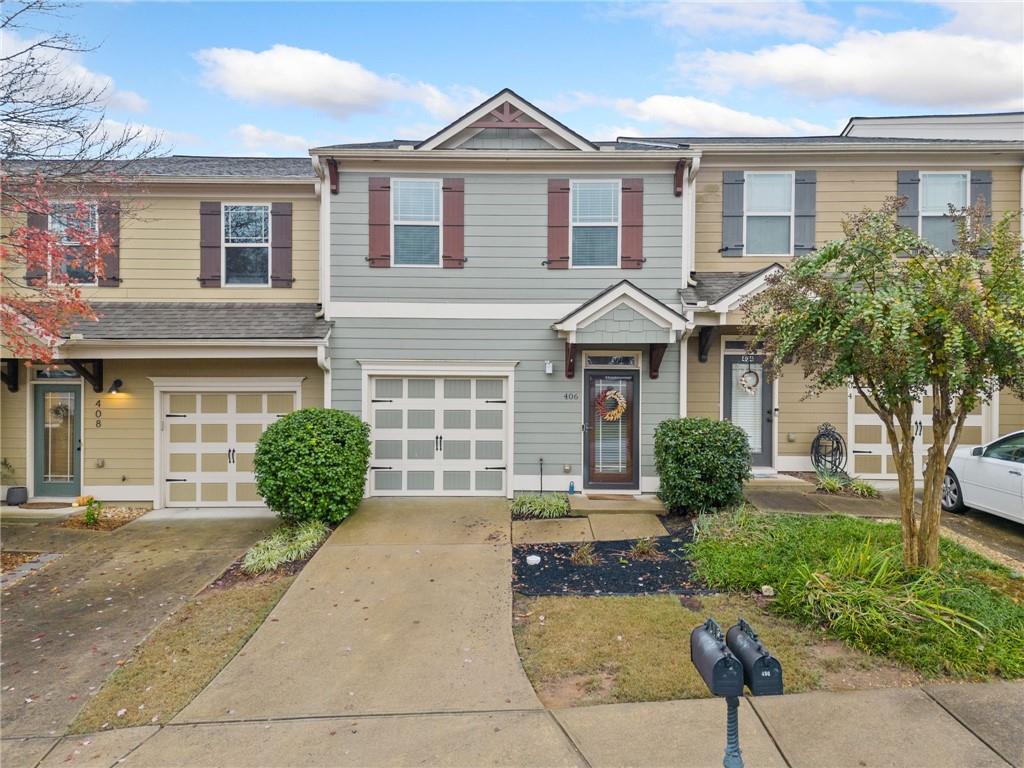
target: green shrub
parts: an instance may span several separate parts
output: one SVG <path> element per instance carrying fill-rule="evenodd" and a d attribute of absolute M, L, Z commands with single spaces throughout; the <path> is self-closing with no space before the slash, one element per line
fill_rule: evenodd
<path fill-rule="evenodd" d="M 94 498 L 90 498 L 83 514 L 83 519 L 86 525 L 92 527 L 96 526 L 99 522 L 100 514 L 102 513 L 103 505 L 100 501 Z"/>
<path fill-rule="evenodd" d="M 543 495 L 524 495 L 514 498 L 510 505 L 510 509 L 514 519 L 541 518 L 555 518 L 567 516 L 570 510 L 568 497 L 564 494 L 558 493 Z"/>
<path fill-rule="evenodd" d="M 816 477 L 816 489 L 820 492 L 830 494 L 838 494 L 843 492 L 849 483 L 849 479 L 845 474 L 835 473 L 819 472 Z"/>
<path fill-rule="evenodd" d="M 849 484 L 848 488 L 851 493 L 862 498 L 878 498 L 880 495 L 878 489 L 868 482 L 859 478 L 854 478 Z"/>
<path fill-rule="evenodd" d="M 287 523 L 298 523 L 313 520 L 336 523 L 342 520 L 356 508 L 362 498 L 370 453 L 369 426 L 351 414 L 333 409 L 307 408 L 286 415 L 269 425 L 257 444 L 254 460 L 257 490 L 269 507 Z"/>
<path fill-rule="evenodd" d="M 728 422 L 704 418 L 685 418 L 662 421 L 655 431 L 655 460 L 660 479 L 659 497 L 670 511 L 712 511 L 739 503 L 743 497 L 743 482 L 750 477 L 751 460 L 748 439 L 742 429 Z"/>
<path fill-rule="evenodd" d="M 241 566 L 243 571 L 250 574 L 258 574 L 273 571 L 282 564 L 302 559 L 310 555 L 328 535 L 329 529 L 326 524 L 318 520 L 314 520 L 302 524 L 291 526 L 283 526 L 270 535 L 259 541 L 246 552 Z"/>

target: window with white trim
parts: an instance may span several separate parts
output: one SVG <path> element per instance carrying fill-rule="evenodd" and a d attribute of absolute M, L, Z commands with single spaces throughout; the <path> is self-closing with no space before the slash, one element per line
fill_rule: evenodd
<path fill-rule="evenodd" d="M 392 179 L 392 265 L 397 266 L 412 266 L 435 267 L 441 265 L 441 180 Z"/>
<path fill-rule="evenodd" d="M 795 172 L 746 172 L 744 179 L 744 254 L 760 256 L 790 256 L 793 252 L 794 196 Z"/>
<path fill-rule="evenodd" d="M 91 267 L 95 262 L 97 254 L 96 242 L 99 234 L 98 210 L 95 202 L 86 203 L 74 202 L 53 202 L 50 207 L 48 222 L 49 231 L 55 235 L 65 258 L 62 264 L 51 264 L 51 274 L 62 273 L 66 275 L 69 283 L 77 285 L 97 285 L 97 278 Z M 83 242 L 93 243 L 92 247 L 83 245 Z"/>
<path fill-rule="evenodd" d="M 570 266 L 574 268 L 618 267 L 620 262 L 620 216 L 621 182 L 617 180 L 571 180 L 571 229 Z"/>
<path fill-rule="evenodd" d="M 959 172 L 921 172 L 920 177 L 919 231 L 922 238 L 940 251 L 947 252 L 954 250 L 954 242 L 958 234 L 956 219 L 950 215 L 950 205 L 955 211 L 964 208 L 968 205 L 970 178 L 969 170 Z"/>
<path fill-rule="evenodd" d="M 270 286 L 271 230 L 271 204 L 223 204 L 223 285 L 228 286 Z"/>

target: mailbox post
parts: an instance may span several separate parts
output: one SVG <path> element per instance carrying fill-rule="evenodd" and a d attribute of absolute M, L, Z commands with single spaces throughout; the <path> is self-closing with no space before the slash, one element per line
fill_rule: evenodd
<path fill-rule="evenodd" d="M 749 688 L 751 695 L 781 695 L 783 691 L 781 664 L 764 647 L 753 628 L 742 618 L 724 636 L 719 625 L 711 618 L 692 631 L 690 639 L 692 662 L 713 695 L 725 697 L 727 705 L 727 736 L 723 764 L 724 768 L 744 768 L 739 742 L 738 721 L 739 698 L 743 693 L 744 683 Z"/>

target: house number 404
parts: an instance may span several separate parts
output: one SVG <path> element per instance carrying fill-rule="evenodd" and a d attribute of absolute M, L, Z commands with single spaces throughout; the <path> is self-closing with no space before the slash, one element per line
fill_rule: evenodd
<path fill-rule="evenodd" d="M 95 409 L 94 413 L 95 419 L 95 428 L 102 428 L 102 404 L 100 400 L 96 400 L 95 405 Z"/>

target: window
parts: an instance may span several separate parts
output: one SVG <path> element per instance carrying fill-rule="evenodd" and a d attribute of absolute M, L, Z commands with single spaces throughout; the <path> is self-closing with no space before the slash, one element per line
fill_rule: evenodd
<path fill-rule="evenodd" d="M 224 204 L 223 209 L 223 285 L 266 286 L 270 284 L 270 233 L 271 221 L 269 204 Z"/>
<path fill-rule="evenodd" d="M 1009 436 L 989 446 L 985 451 L 984 456 L 987 458 L 997 459 L 1014 462 L 1024 463 L 1024 434 Z"/>
<path fill-rule="evenodd" d="M 410 180 L 392 179 L 392 262 L 394 266 L 440 266 L 441 224 L 441 182 L 437 180 Z"/>
<path fill-rule="evenodd" d="M 605 181 L 588 181 L 571 181 L 571 266 L 575 268 L 602 267 L 618 267 L 620 244 L 620 212 L 621 186 L 619 180 Z"/>
<path fill-rule="evenodd" d="M 93 285 L 97 282 L 95 273 L 90 269 L 96 258 L 96 247 L 88 248 L 81 245 L 83 240 L 90 240 L 95 244 L 99 227 L 96 203 L 58 202 L 52 204 L 48 224 L 50 232 L 55 234 L 65 257 L 63 265 L 51 265 L 52 270 L 60 269 L 72 284 Z"/>
<path fill-rule="evenodd" d="M 744 181 L 744 255 L 787 256 L 792 254 L 795 173 L 791 172 L 747 172 Z"/>
<path fill-rule="evenodd" d="M 586 367 L 616 367 L 635 368 L 639 367 L 638 360 L 638 355 L 634 354 L 619 352 L 605 352 L 596 354 L 587 353 L 585 363 Z"/>
<path fill-rule="evenodd" d="M 920 220 L 919 231 L 922 238 L 936 248 L 944 252 L 953 251 L 954 241 L 958 233 L 956 220 L 950 215 L 950 204 L 957 210 L 968 206 L 969 188 L 969 172 L 924 172 L 920 174 Z"/>

